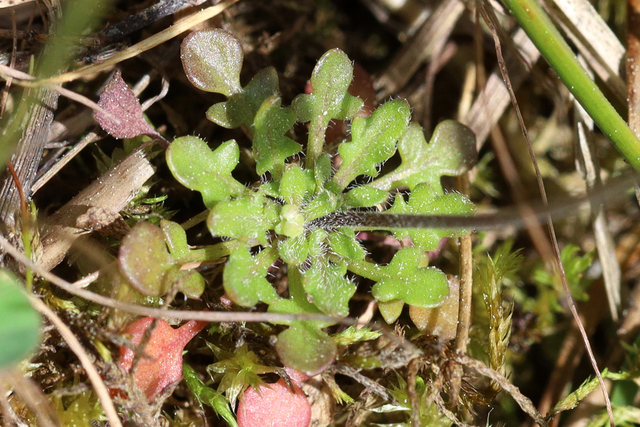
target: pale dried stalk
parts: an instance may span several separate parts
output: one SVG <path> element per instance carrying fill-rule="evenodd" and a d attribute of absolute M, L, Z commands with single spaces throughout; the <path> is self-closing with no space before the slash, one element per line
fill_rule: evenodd
<path fill-rule="evenodd" d="M 448 38 L 456 23 L 464 11 L 464 4 L 459 0 L 445 0 L 422 25 L 418 31 L 403 47 L 390 63 L 390 67 L 379 76 L 373 86 L 380 90 L 379 98 L 383 99 L 398 92 L 409 80 L 424 61 L 429 60 L 437 49 L 441 39 Z"/>
<path fill-rule="evenodd" d="M 111 426 L 118 427 L 123 427 L 107 388 L 99 373 L 80 342 L 64 322 L 44 303 L 34 296 L 29 295 L 30 302 L 35 309 L 48 318 L 50 322 L 54 325 L 64 340 L 77 357 L 85 370 L 101 403 L 107 418 Z"/>
<path fill-rule="evenodd" d="M 122 211 L 144 184 L 154 174 L 154 169 L 150 162 L 149 145 L 145 144 L 129 155 L 122 161 L 107 171 L 53 215 L 46 220 L 42 241 L 44 252 L 39 264 L 43 269 L 50 270 L 61 262 L 74 241 L 86 231 L 76 227 L 76 219 L 90 208 L 96 206 L 116 212 Z"/>
<path fill-rule="evenodd" d="M 176 23 L 170 27 L 124 50 L 117 53 L 99 64 L 94 64 L 80 68 L 71 72 L 64 73 L 47 79 L 37 80 L 30 84 L 30 86 L 39 86 L 54 83 L 58 84 L 67 82 L 108 69 L 125 60 L 132 58 L 165 42 L 177 36 L 195 26 L 216 16 L 239 0 L 226 0 L 207 8 L 188 17 Z"/>

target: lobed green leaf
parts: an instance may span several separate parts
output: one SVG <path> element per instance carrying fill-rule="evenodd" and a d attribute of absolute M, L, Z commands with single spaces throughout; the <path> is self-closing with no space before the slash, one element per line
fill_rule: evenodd
<path fill-rule="evenodd" d="M 247 247 L 240 247 L 231 254 L 223 272 L 223 281 L 226 294 L 237 304 L 246 307 L 253 307 L 260 301 L 270 304 L 280 299 L 275 290 L 266 278 L 268 273 L 269 268 L 277 258 L 275 251 L 271 249 L 264 250 L 254 257 Z"/>
<path fill-rule="evenodd" d="M 419 184 L 427 183 L 440 190 L 442 189 L 440 181 L 441 176 L 457 176 L 471 169 L 477 161 L 477 152 L 474 133 L 465 126 L 453 120 L 446 120 L 437 125 L 429 144 L 425 141 L 423 129 L 417 124 L 411 124 L 398 143 L 398 149 L 402 162 L 397 169 L 367 185 L 379 189 L 388 190 L 405 185 L 412 189 Z"/>
<path fill-rule="evenodd" d="M 291 128 L 297 119 L 291 108 L 282 108 L 280 96 L 272 96 L 263 102 L 255 117 L 254 126 L 253 154 L 256 161 L 256 170 L 259 175 L 263 175 L 268 171 L 272 172 L 272 177 L 277 180 L 283 175 L 285 159 L 301 151 L 302 146 L 285 135 Z"/>
<path fill-rule="evenodd" d="M 212 151 L 203 140 L 194 136 L 184 136 L 173 141 L 166 151 L 166 158 L 168 166 L 174 176 L 180 183 L 193 190 L 199 191 L 202 195 L 205 206 L 212 208 L 217 202 L 240 195 L 245 191 L 245 187 L 233 178 L 231 173 L 239 161 L 239 149 L 237 143 L 233 140 L 227 141 Z"/>
<path fill-rule="evenodd" d="M 384 302 L 399 300 L 411 305 L 421 307 L 434 307 L 440 304 L 448 294 L 449 290 L 447 278 L 443 272 L 434 267 L 420 267 L 424 256 L 424 251 L 417 247 L 403 248 L 397 252 L 389 265 L 381 268 L 383 277 L 372 289 L 372 295 L 377 299 Z"/>
<path fill-rule="evenodd" d="M 370 117 L 358 117 L 354 119 L 351 130 L 352 141 L 340 144 L 338 151 L 342 157 L 342 163 L 332 180 L 342 190 L 358 176 L 363 175 L 374 177 L 379 174 L 377 166 L 390 158 L 396 152 L 396 145 L 398 141 L 406 131 L 410 118 L 410 107 L 406 101 L 398 99 L 386 103 L 374 111 Z"/>

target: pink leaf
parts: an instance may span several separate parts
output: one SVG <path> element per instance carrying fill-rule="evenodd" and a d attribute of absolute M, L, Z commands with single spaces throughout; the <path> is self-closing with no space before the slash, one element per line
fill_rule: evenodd
<path fill-rule="evenodd" d="M 133 138 L 140 135 L 147 135 L 156 138 L 160 138 L 160 136 L 144 119 L 141 105 L 133 92 L 122 79 L 120 70 L 116 70 L 112 78 L 106 85 L 98 103 L 102 108 L 118 119 L 117 122 L 110 116 L 98 111 L 94 111 L 94 117 L 103 129 L 113 137 L 119 139 Z"/>
<path fill-rule="evenodd" d="M 261 385 L 257 390 L 251 386 L 245 391 L 238 406 L 237 419 L 239 427 L 308 427 L 311 421 L 311 406 L 306 396 L 299 386 L 300 382 L 308 378 L 305 374 L 286 368 L 287 373 L 291 377 L 293 390 L 281 379 L 275 383 Z"/>
<path fill-rule="evenodd" d="M 191 321 L 174 330 L 165 320 L 158 320 L 156 325 L 143 351 L 149 358 L 140 357 L 134 376 L 136 385 L 144 391 L 149 401 L 153 399 L 168 386 L 182 379 L 182 353 L 184 348 L 192 338 L 206 326 L 208 322 L 196 321 Z M 128 326 L 124 332 L 134 344 L 139 344 L 154 319 L 150 317 L 146 317 L 137 320 Z M 134 358 L 134 352 L 128 348 L 121 346 L 119 366 L 128 373 L 131 369 Z"/>

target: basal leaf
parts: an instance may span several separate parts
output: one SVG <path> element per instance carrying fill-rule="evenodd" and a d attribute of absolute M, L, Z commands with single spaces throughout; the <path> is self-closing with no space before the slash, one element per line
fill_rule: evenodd
<path fill-rule="evenodd" d="M 241 194 L 245 191 L 245 187 L 230 175 L 233 170 L 239 162 L 239 148 L 234 140 L 227 141 L 212 151 L 203 140 L 194 136 L 185 136 L 176 139 L 168 148 L 166 154 L 167 163 L 173 175 L 180 183 L 193 190 L 199 191 L 202 195 L 205 206 L 211 208 L 218 202 Z"/>
<path fill-rule="evenodd" d="M 206 115 L 209 120 L 223 127 L 231 129 L 236 128 L 242 125 L 246 126 L 249 132 L 253 132 L 253 126 L 254 118 L 260 107 L 265 100 L 270 97 L 278 94 L 278 78 L 276 70 L 272 67 L 268 67 L 257 73 L 247 86 L 230 96 L 228 101 L 222 102 L 215 104 L 208 109 Z"/>
<path fill-rule="evenodd" d="M 237 304 L 246 307 L 254 307 L 260 300 L 269 304 L 274 303 L 279 298 L 275 290 L 266 278 L 268 273 L 269 268 L 277 258 L 276 251 L 272 249 L 263 250 L 259 255 L 252 256 L 247 247 L 240 247 L 231 254 L 223 273 L 223 279 L 225 291 L 230 298 Z"/>
<path fill-rule="evenodd" d="M 295 164 L 288 165 L 281 179 L 279 188 L 280 194 L 286 203 L 301 206 L 306 199 L 315 191 L 315 185 L 313 175 L 313 171 L 303 169 L 299 166 Z"/>
<path fill-rule="evenodd" d="M 395 300 L 400 300 L 411 305 L 421 307 L 434 307 L 443 302 L 449 291 L 448 282 L 444 273 L 435 267 L 420 267 L 424 256 L 424 251 L 416 246 L 399 250 L 389 265 L 382 268 L 384 278 L 374 285 L 372 289 L 372 295 L 377 299 L 384 302 Z"/>
<path fill-rule="evenodd" d="M 275 205 L 270 199 L 266 198 L 260 194 L 253 194 L 245 198 L 228 201 L 223 201 L 215 205 L 211 210 L 207 220 L 207 225 L 212 235 L 229 237 L 248 242 L 251 239 L 257 239 L 261 244 L 266 245 L 266 232 L 274 228 L 279 218 Z"/>
<path fill-rule="evenodd" d="M 339 188 L 343 189 L 358 176 L 363 175 L 374 177 L 378 175 L 377 166 L 390 158 L 395 152 L 397 142 L 405 132 L 410 119 L 410 108 L 406 101 L 398 99 L 386 103 L 374 111 L 370 117 L 358 117 L 354 119 L 351 130 L 353 141 L 340 144 L 338 151 L 342 157 L 342 164 L 334 176 L 332 181 L 337 184 Z"/>
<path fill-rule="evenodd" d="M 471 201 L 463 195 L 459 193 L 450 193 L 441 195 L 432 187 L 428 184 L 419 184 L 411 193 L 408 204 L 402 197 L 396 197 L 393 207 L 386 212 L 393 214 L 456 215 L 472 215 L 475 209 Z M 409 235 L 415 244 L 424 250 L 431 251 L 437 250 L 441 238 L 458 236 L 464 233 L 458 229 L 434 229 L 402 229 L 394 230 L 394 234 L 397 239 L 401 240 Z"/>
<path fill-rule="evenodd" d="M 356 290 L 356 286 L 345 277 L 346 271 L 346 267 L 334 264 L 330 262 L 323 257 L 318 257 L 313 262 L 310 268 L 302 274 L 303 285 L 306 292 L 311 298 L 313 303 L 323 312 L 327 314 L 343 317 L 347 316 L 349 312 L 348 302 L 354 294 Z"/>
<path fill-rule="evenodd" d="M 417 124 L 411 124 L 407 131 L 398 143 L 398 148 L 402 161 L 401 165 L 395 170 L 371 183 L 367 186 L 387 190 L 405 185 L 412 189 L 420 183 L 428 183 L 437 189 L 441 189 L 440 176 L 457 176 L 469 170 L 475 165 L 477 158 L 477 153 L 474 134 L 469 128 L 453 120 L 447 120 L 442 122 L 436 127 L 429 143 L 425 141 L 423 129 Z"/>
<path fill-rule="evenodd" d="M 110 116 L 100 111 L 95 111 L 94 116 L 96 120 L 105 131 L 115 138 L 120 139 L 125 139 L 134 138 L 140 135 L 148 135 L 152 137 L 159 137 L 159 134 L 148 124 L 144 118 L 142 108 L 136 96 L 122 78 L 120 70 L 116 69 L 111 79 L 105 86 L 98 103 L 104 110 L 111 114 Z M 113 120 L 114 116 L 118 121 Z"/>
<path fill-rule="evenodd" d="M 135 225 L 122 241 L 119 252 L 118 259 L 120 270 L 132 286 L 143 294 L 151 296 L 163 296 L 168 292 L 171 281 L 165 281 L 165 277 L 172 268 L 174 264 L 173 258 L 167 249 L 162 230 L 157 226 L 148 222 L 141 222 Z"/>
<path fill-rule="evenodd" d="M 321 330 L 302 322 L 295 322 L 291 327 L 278 335 L 278 340 L 275 347 L 277 352 L 285 366 L 290 367 L 311 376 L 321 372 L 334 362 L 337 352 L 337 345 L 328 335 Z"/>
<path fill-rule="evenodd" d="M 193 85 L 204 91 L 224 94 L 228 97 L 241 90 L 240 79 L 240 73 L 244 56 L 241 44 L 230 32 L 219 29 L 193 32 L 184 39 L 181 46 L 181 58 L 186 75 Z"/>
<path fill-rule="evenodd" d="M 309 94 L 302 94 L 295 98 L 292 106 L 301 122 L 317 121 L 326 127 L 330 120 L 334 119 L 345 120 L 352 118 L 359 110 L 363 104 L 362 100 L 349 94 L 348 89 L 353 78 L 353 65 L 347 55 L 339 49 L 333 49 L 324 54 L 317 63 L 312 73 L 311 82 L 313 92 Z"/>
<path fill-rule="evenodd" d="M 359 186 L 352 189 L 345 194 L 345 204 L 350 207 L 372 207 L 386 202 L 389 196 L 388 192 L 386 191 L 375 188 L 364 186 Z"/>
<path fill-rule="evenodd" d="M 276 181 L 283 175 L 285 159 L 301 151 L 301 145 L 285 135 L 296 121 L 295 115 L 291 109 L 281 107 L 281 99 L 277 96 L 272 96 L 263 102 L 255 117 L 254 124 L 253 154 L 256 161 L 256 171 L 261 176 L 269 170 Z"/>
<path fill-rule="evenodd" d="M 188 256 L 189 252 L 189 247 L 187 241 L 186 231 L 177 223 L 163 219 L 160 222 L 160 226 L 163 232 L 165 241 L 172 256 L 178 259 Z"/>

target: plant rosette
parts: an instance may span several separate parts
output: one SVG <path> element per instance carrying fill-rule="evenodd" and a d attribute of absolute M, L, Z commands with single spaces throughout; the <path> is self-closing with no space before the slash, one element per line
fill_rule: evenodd
<path fill-rule="evenodd" d="M 440 122 L 428 143 L 420 126 L 410 122 L 410 107 L 405 100 L 395 99 L 382 104 L 367 116 L 360 113 L 365 102 L 348 92 L 353 79 L 353 64 L 344 52 L 333 48 L 319 59 L 309 82 L 314 91 L 296 96 L 291 106 L 283 106 L 279 93 L 278 75 L 272 67 L 259 71 L 245 87 L 240 82 L 243 54 L 239 40 L 229 33 L 218 29 L 192 33 L 183 41 L 181 57 L 188 78 L 197 88 L 227 96 L 227 100 L 211 106 L 206 114 L 211 121 L 226 128 L 242 127 L 252 139 L 251 152 L 261 183 L 246 187 L 232 175 L 239 163 L 240 145 L 232 139 L 213 148 L 196 136 L 184 136 L 172 141 L 166 152 L 167 163 L 175 178 L 188 188 L 200 192 L 209 211 L 206 225 L 213 236 L 224 238 L 228 258 L 222 274 L 225 293 L 236 305 L 250 308 L 261 302 L 268 305 L 268 312 L 294 314 L 325 314 L 339 320 L 349 315 L 349 303 L 357 288 L 349 272 L 376 282 L 372 290 L 388 323 L 396 320 L 404 304 L 425 308 L 441 305 L 450 291 L 445 273 L 429 264 L 428 252 L 438 250 L 443 238 L 459 236 L 466 230 L 409 228 L 395 225 L 374 226 L 357 216 L 364 212 L 388 218 L 392 215 L 473 215 L 475 208 L 465 195 L 444 191 L 440 177 L 459 175 L 472 167 L 476 160 L 475 137 L 469 129 L 454 121 Z M 279 334 L 275 348 L 284 364 L 311 376 L 323 370 L 336 358 L 337 346 L 324 329 L 336 321 L 315 322 L 298 320 L 286 323 L 289 327 Z M 410 238 L 414 246 L 398 250 L 387 266 L 366 259 L 366 252 L 355 233 L 364 231 L 385 233 L 399 240 Z M 333 152 L 326 152 L 326 132 L 333 119 L 350 123 L 350 137 L 336 145 Z M 170 249 L 158 250 L 166 285 L 158 294 L 177 281 L 170 273 L 180 258 Z M 279 294 L 267 278 L 270 268 L 277 262 L 286 264 L 288 292 Z M 292 140 L 294 123 L 308 124 L 307 141 Z M 397 167 L 381 175 L 381 166 L 397 153 L 400 161 Z M 331 159 L 337 153 L 341 158 L 339 165 Z M 162 235 L 154 230 L 157 242 Z"/>

